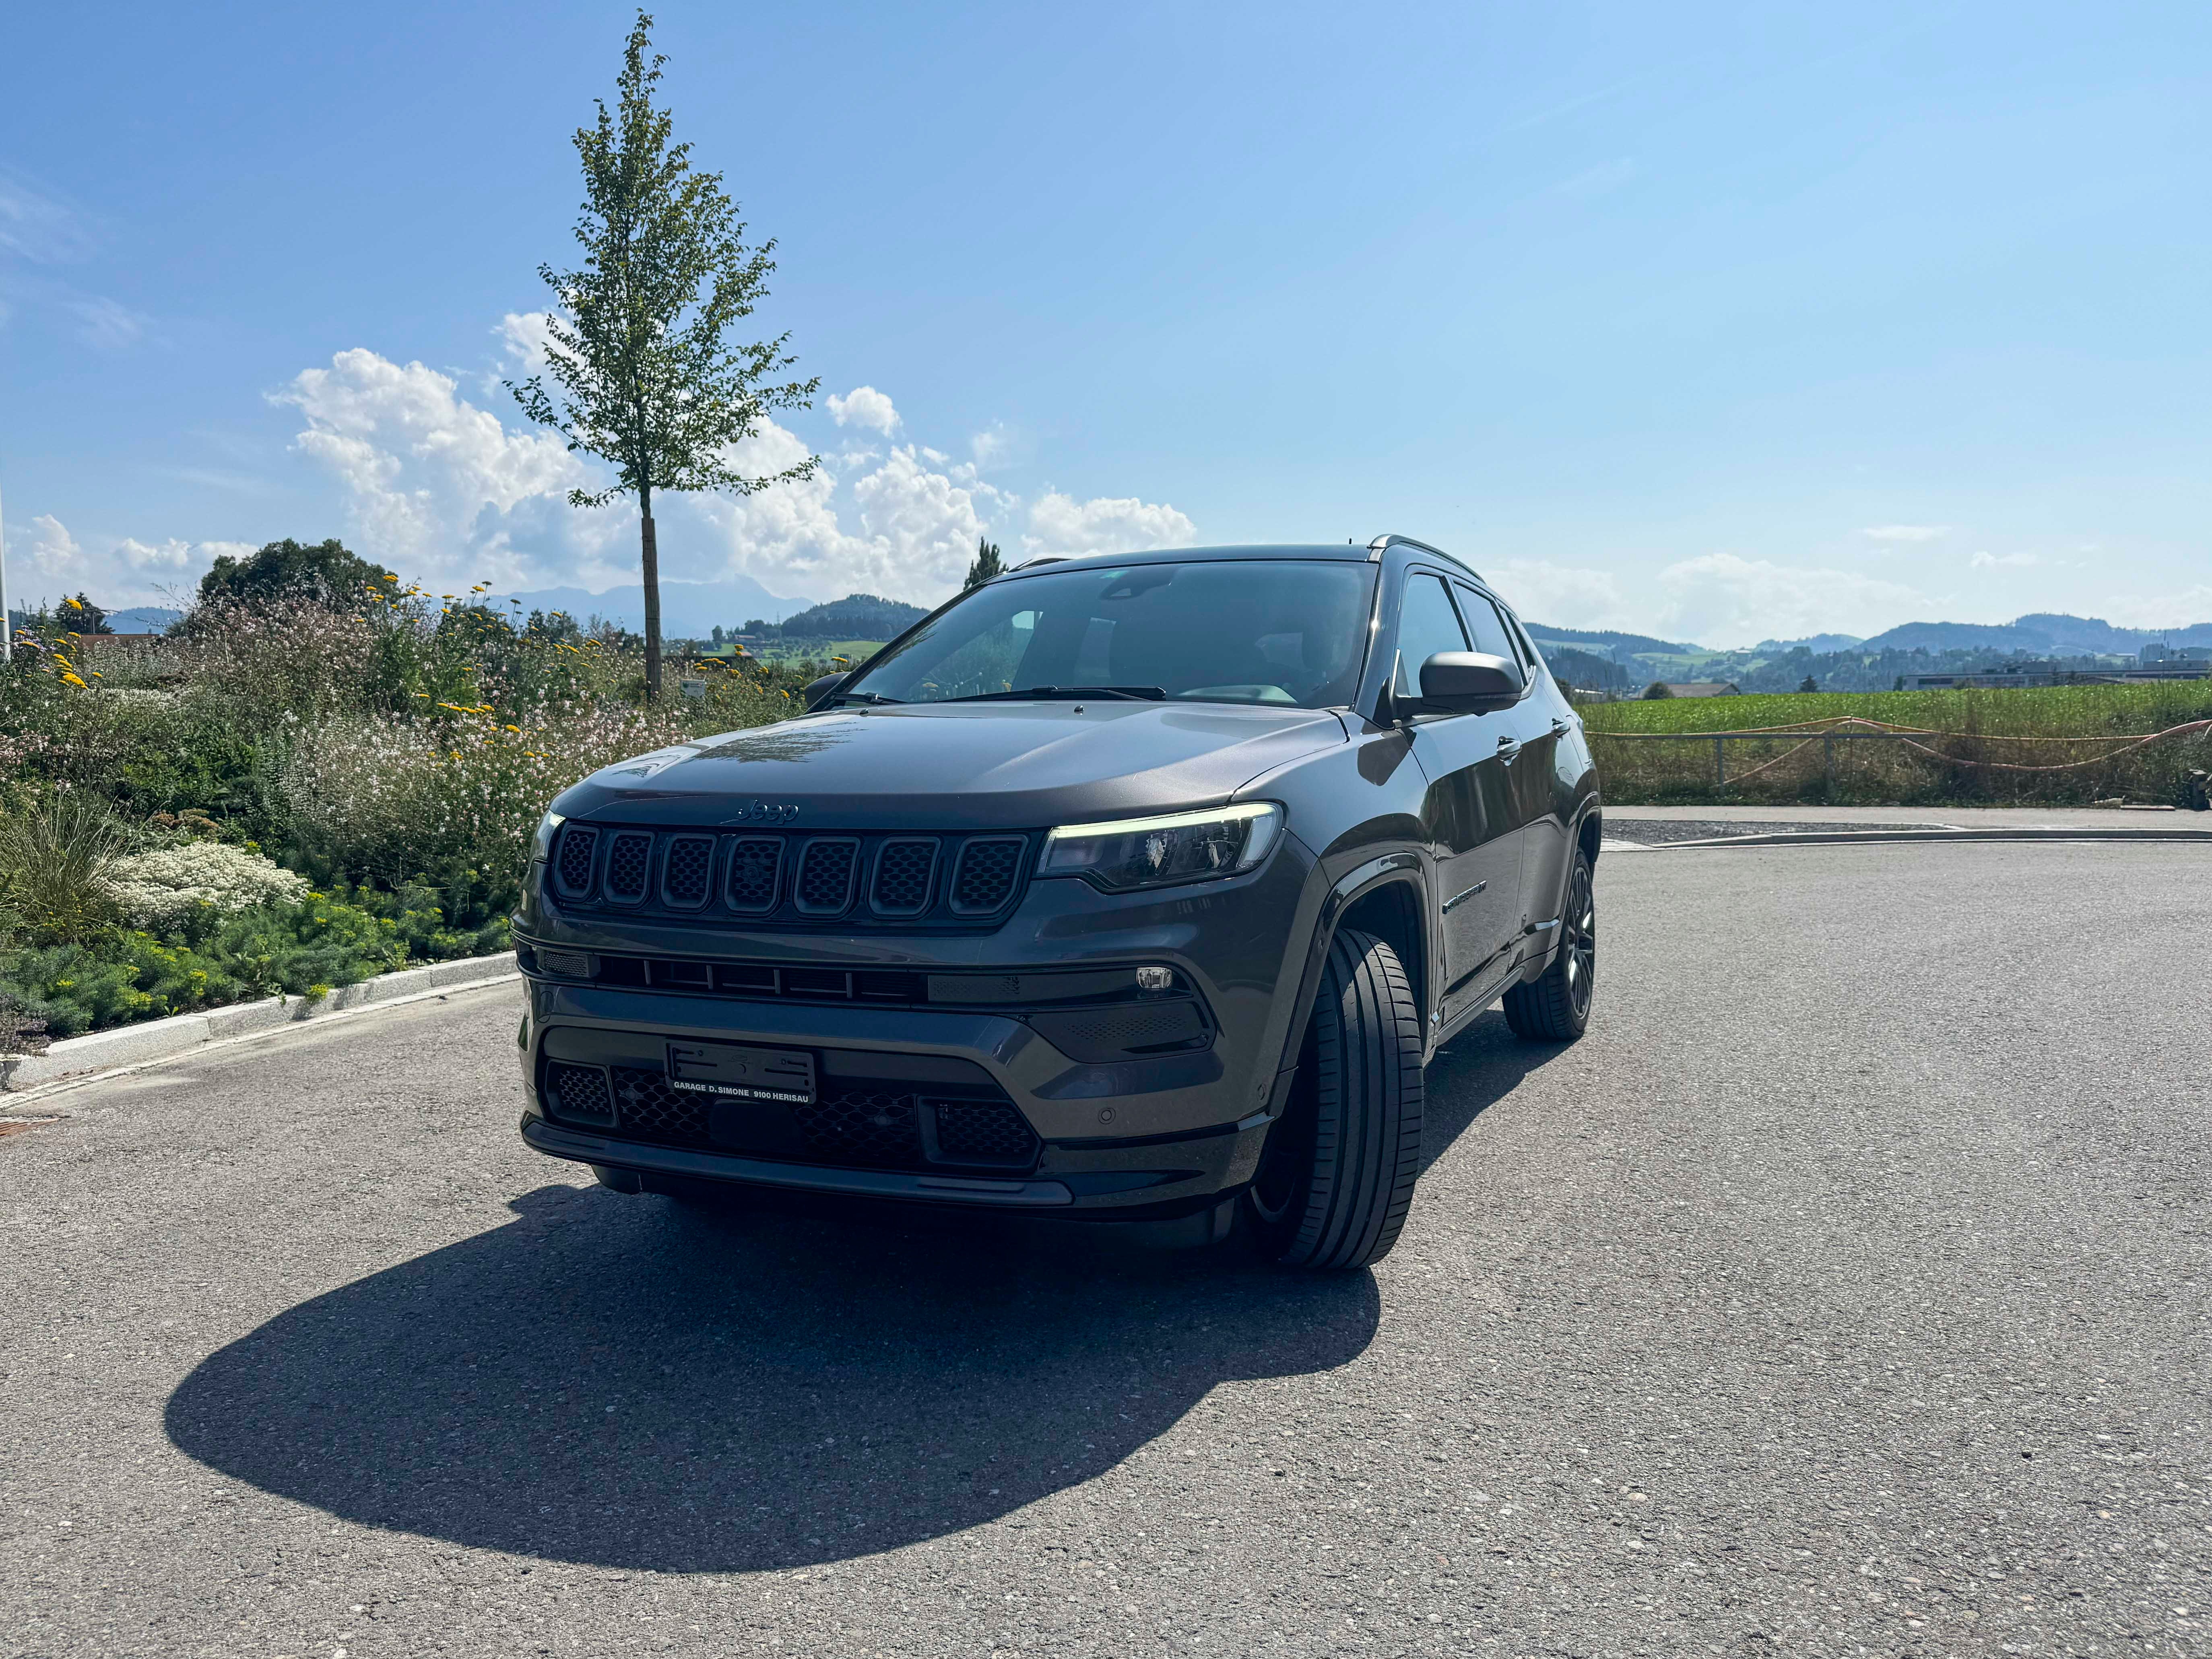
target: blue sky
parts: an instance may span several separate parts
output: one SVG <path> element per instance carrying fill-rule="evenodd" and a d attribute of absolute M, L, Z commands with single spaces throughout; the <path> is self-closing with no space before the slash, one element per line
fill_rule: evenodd
<path fill-rule="evenodd" d="M 670 574 L 743 575 L 799 599 L 865 588 L 926 600 L 949 591 L 981 531 L 1013 552 L 1409 533 L 1462 552 L 1541 620 L 1735 642 L 1922 619 L 1992 621 L 2050 608 L 2148 626 L 2212 618 L 2206 285 L 2212 9 L 2183 5 L 879 7 L 666 4 L 655 14 L 678 127 L 780 249 L 763 322 L 836 394 L 755 442 L 760 461 L 821 453 L 820 483 L 744 502 L 674 501 L 660 519 Z M 578 191 L 569 134 L 611 85 L 629 12 L 611 5 L 15 8 L 0 31 L 0 458 L 12 592 L 136 601 L 191 582 L 226 547 L 330 534 L 433 583 L 610 586 L 635 557 L 634 519 L 560 504 L 580 465 L 528 428 L 497 380 L 529 354 L 541 261 L 566 262 Z"/>

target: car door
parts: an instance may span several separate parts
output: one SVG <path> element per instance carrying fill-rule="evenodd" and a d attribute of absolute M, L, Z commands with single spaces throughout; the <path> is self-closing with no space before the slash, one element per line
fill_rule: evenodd
<path fill-rule="evenodd" d="M 1410 724 L 1413 754 L 1430 782 L 1423 817 L 1437 869 L 1447 995 L 1498 957 L 1520 933 L 1521 837 L 1514 823 L 1509 774 L 1500 757 L 1509 727 L 1497 714 L 1415 715 Z M 1434 653 L 1474 649 L 1443 575 L 1418 568 L 1407 572 L 1401 602 L 1393 693 L 1401 702 L 1418 698 L 1419 665 Z"/>
<path fill-rule="evenodd" d="M 1516 927 L 1540 927 L 1556 917 L 1565 872 L 1565 827 L 1558 816 L 1555 777 L 1558 742 L 1567 728 L 1550 698 L 1540 694 L 1542 670 L 1525 633 L 1501 605 L 1468 583 L 1453 583 L 1475 650 L 1505 656 L 1519 664 L 1530 690 L 1514 708 L 1499 714 L 1514 743 L 1500 755 L 1505 765 L 1510 817 L 1522 843 L 1520 897 L 1516 908 Z"/>

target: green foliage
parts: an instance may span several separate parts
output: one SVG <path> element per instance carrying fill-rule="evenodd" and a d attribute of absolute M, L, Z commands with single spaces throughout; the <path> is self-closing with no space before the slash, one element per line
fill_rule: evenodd
<path fill-rule="evenodd" d="M 1674 694 L 1669 686 L 1663 682 L 1655 681 L 1649 684 L 1641 696 L 1644 700 L 1655 702 L 1673 699 Z"/>
<path fill-rule="evenodd" d="M 56 617 L 69 630 L 80 635 L 112 635 L 114 631 L 108 623 L 106 611 L 89 599 L 82 590 L 74 598 L 64 599 L 57 608 Z"/>
<path fill-rule="evenodd" d="M 2212 681 L 2165 681 L 2019 689 L 1950 689 L 1884 692 L 1779 693 L 1659 702 L 1630 702 L 1594 705 L 1585 710 L 1586 723 L 1594 730 L 1689 732 L 1759 728 L 1851 715 L 1928 730 L 2047 737 L 2087 737 L 2154 732 L 2212 715 Z"/>
<path fill-rule="evenodd" d="M 571 450 L 595 454 L 615 467 L 617 484 L 603 491 L 572 490 L 572 504 L 595 507 L 624 493 L 639 501 L 646 611 L 646 683 L 649 697 L 660 688 L 658 570 L 652 514 L 653 490 L 716 490 L 741 495 L 812 475 L 816 457 L 765 477 L 743 473 L 730 460 L 732 447 L 756 432 L 769 409 L 808 407 L 819 382 L 775 380 L 797 361 L 784 350 L 789 336 L 752 344 L 736 344 L 729 336 L 765 294 L 774 241 L 748 249 L 734 203 L 723 191 L 720 175 L 693 170 L 688 144 L 671 144 L 672 118 L 652 102 L 665 58 L 649 54 L 652 19 L 641 11 L 627 40 L 616 112 L 599 102 L 596 123 L 574 134 L 586 195 L 574 234 L 585 256 L 580 270 L 539 269 L 557 301 L 547 324 L 546 364 L 564 394 L 556 403 L 537 376 L 509 387 L 530 418 L 559 431 Z"/>
<path fill-rule="evenodd" d="M 971 562 L 963 585 L 963 592 L 969 591 L 1004 574 L 1005 568 L 999 546 L 981 537 L 975 559 Z"/>
<path fill-rule="evenodd" d="M 106 879 L 125 846 L 122 827 L 100 799 L 72 790 L 50 792 L 32 808 L 0 817 L 0 897 L 9 915 L 11 927 L 34 943 L 45 944 L 96 933 L 114 924 L 118 913 Z"/>
<path fill-rule="evenodd" d="M 364 592 L 378 590 L 392 579 L 389 573 L 349 552 L 336 538 L 306 545 L 289 538 L 266 544 L 244 560 L 228 555 L 218 556 L 199 585 L 198 599 L 204 605 L 228 601 L 262 604 L 305 598 L 326 605 L 357 604 Z"/>

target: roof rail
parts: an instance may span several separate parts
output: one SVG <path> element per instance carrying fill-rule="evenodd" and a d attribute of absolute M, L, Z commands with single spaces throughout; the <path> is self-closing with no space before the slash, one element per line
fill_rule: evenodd
<path fill-rule="evenodd" d="M 1379 561 L 1384 550 L 1392 544 L 1404 545 L 1449 561 L 1480 580 L 1479 574 L 1463 561 L 1442 550 L 1409 537 L 1387 532 L 1375 538 L 1368 545 L 1370 562 Z"/>
<path fill-rule="evenodd" d="M 1066 562 L 1070 556 L 1041 556 L 1023 562 L 1009 568 L 1008 574 L 1052 563 Z"/>

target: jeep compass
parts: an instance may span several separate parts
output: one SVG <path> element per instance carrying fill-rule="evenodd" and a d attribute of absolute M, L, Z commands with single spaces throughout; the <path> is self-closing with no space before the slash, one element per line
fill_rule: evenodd
<path fill-rule="evenodd" d="M 1599 787 L 1580 722 L 1513 613 L 1472 568 L 1428 545 L 1389 535 L 1365 545 L 1224 547 L 1030 562 L 938 609 L 854 672 L 815 682 L 804 714 L 775 726 L 686 742 L 599 771 L 562 793 L 541 823 L 514 933 L 529 1001 L 521 1037 L 527 1144 L 590 1166 L 609 1188 L 688 1196 L 769 1187 L 1127 1224 L 1213 1240 L 1242 1222 L 1274 1259 L 1313 1268 L 1352 1268 L 1384 1255 L 1404 1224 L 1419 1171 L 1425 1061 L 1499 999 L 1516 1034 L 1556 1043 L 1583 1032 L 1594 991 Z"/>

